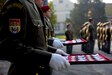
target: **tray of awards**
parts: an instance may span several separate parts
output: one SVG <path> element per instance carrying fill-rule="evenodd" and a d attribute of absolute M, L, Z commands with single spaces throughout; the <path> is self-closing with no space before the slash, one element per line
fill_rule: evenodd
<path fill-rule="evenodd" d="M 70 63 L 71 64 L 107 64 L 112 63 L 112 59 L 107 58 L 107 57 L 102 54 L 71 54 L 73 55 L 68 55 L 70 56 L 66 57 L 67 59 Z"/>
<path fill-rule="evenodd" d="M 84 44 L 88 42 L 84 39 L 76 39 L 74 40 L 69 40 L 71 41 L 67 40 L 69 41 L 64 41 L 62 42 L 64 46 L 65 45 L 73 45 Z"/>

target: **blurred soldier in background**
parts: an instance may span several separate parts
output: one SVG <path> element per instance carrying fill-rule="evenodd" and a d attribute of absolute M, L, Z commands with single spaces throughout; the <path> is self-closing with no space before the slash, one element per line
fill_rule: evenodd
<path fill-rule="evenodd" d="M 103 23 L 102 28 L 101 35 L 101 39 L 102 43 L 101 41 L 102 51 L 105 51 L 106 49 L 106 44 L 105 46 L 106 40 L 107 31 L 106 27 L 106 23 Z"/>
<path fill-rule="evenodd" d="M 107 47 L 106 45 L 107 49 L 106 47 L 107 51 L 106 51 L 109 55 L 110 53 L 111 42 L 110 38 L 111 40 L 110 28 L 110 22 L 108 22 L 106 27 L 107 31 L 106 40 L 105 38 L 106 41 L 106 43 Z"/>
<path fill-rule="evenodd" d="M 84 28 L 83 34 L 84 32 L 83 38 L 87 40 L 87 44 L 83 44 L 82 47 L 82 51 L 84 51 L 86 53 L 90 54 L 94 53 L 94 49 L 95 37 L 95 30 L 93 25 L 94 25 L 92 17 L 91 19 L 90 17 L 88 22 L 85 22 L 84 26 L 83 30 Z"/>
<path fill-rule="evenodd" d="M 88 27 L 88 23 L 90 22 L 85 22 L 82 26 L 80 32 L 81 38 L 82 38 L 88 41 L 87 38 L 88 35 L 89 37 Z M 82 51 L 86 53 L 87 52 L 86 48 L 86 44 L 82 44 L 81 49 Z"/>
<path fill-rule="evenodd" d="M 69 22 L 66 26 L 67 30 L 65 31 L 66 41 L 70 41 L 73 40 L 73 33 L 72 26 Z M 67 45 L 66 47 L 66 51 L 68 54 L 72 54 L 73 45 Z"/>
<path fill-rule="evenodd" d="M 111 43 L 110 38 L 111 40 L 110 27 L 110 22 L 105 22 L 104 25 L 103 33 L 103 37 L 104 41 L 103 42 L 102 51 L 106 52 L 106 53 L 110 54 L 110 47 Z"/>
<path fill-rule="evenodd" d="M 110 28 L 111 40 L 112 42 L 112 19 L 110 22 Z"/>
<path fill-rule="evenodd" d="M 92 54 L 94 53 L 94 49 L 95 39 L 95 34 L 94 23 L 92 18 L 89 18 L 89 22 L 88 20 L 89 24 L 89 28 L 88 26 L 89 30 L 89 32 L 90 34 L 88 38 L 87 49 L 87 53 Z"/>
<path fill-rule="evenodd" d="M 46 37 L 47 39 L 46 40 L 48 41 L 48 45 L 58 48 L 62 48 L 63 47 L 63 43 L 57 38 L 54 38 L 55 35 L 53 26 L 50 21 L 51 14 L 51 10 L 49 6 L 47 4 L 46 6 L 42 6 L 41 8 L 43 12 L 45 22 L 46 26 L 45 31 L 46 29 Z"/>
<path fill-rule="evenodd" d="M 101 24 L 103 23 L 99 22 L 98 22 L 96 31 L 97 33 L 97 38 L 98 46 L 98 50 L 101 50 L 100 43 L 100 32 Z"/>
<path fill-rule="evenodd" d="M 101 50 L 102 50 L 103 40 L 103 23 L 100 24 L 99 33 L 99 45 Z"/>
<path fill-rule="evenodd" d="M 106 47 L 106 36 L 107 34 L 106 23 L 103 23 L 102 28 L 101 34 L 103 35 L 101 35 L 102 39 L 101 38 L 102 42 L 101 41 L 102 44 L 102 51 L 104 51 L 105 53 Z"/>
<path fill-rule="evenodd" d="M 50 7 L 46 5 L 46 6 L 41 7 L 41 8 L 43 12 L 44 17 L 46 25 L 46 31 L 47 29 L 46 33 L 47 32 L 46 34 L 48 38 L 54 37 L 55 36 L 54 31 L 53 25 L 51 24 L 50 19 L 51 15 L 51 11 Z"/>

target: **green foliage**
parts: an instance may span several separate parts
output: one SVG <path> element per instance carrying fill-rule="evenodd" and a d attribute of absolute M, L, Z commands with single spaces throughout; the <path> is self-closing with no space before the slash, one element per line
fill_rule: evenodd
<path fill-rule="evenodd" d="M 55 12 L 52 0 L 50 3 L 49 1 L 49 5 L 51 9 L 51 18 L 50 18 L 52 25 L 55 25 L 57 21 L 56 18 L 57 18 L 55 14 L 54 15 Z"/>
<path fill-rule="evenodd" d="M 100 2 L 96 2 L 92 3 L 93 7 L 92 8 L 93 15 L 92 16 L 96 21 L 97 22 L 102 21 L 100 22 L 105 22 L 107 19 L 105 11 L 105 3 L 103 3 L 99 1 Z"/>
<path fill-rule="evenodd" d="M 92 17 L 94 19 L 95 23 L 95 24 L 100 21 L 104 22 L 105 21 L 107 20 L 105 12 L 105 4 L 101 1 L 103 0 L 77 0 L 78 3 L 76 4 L 74 4 L 74 8 L 71 12 L 70 17 L 72 23 L 74 27 L 75 35 L 78 36 L 79 36 L 79 32 L 80 28 L 84 22 L 88 21 L 88 18 Z"/>

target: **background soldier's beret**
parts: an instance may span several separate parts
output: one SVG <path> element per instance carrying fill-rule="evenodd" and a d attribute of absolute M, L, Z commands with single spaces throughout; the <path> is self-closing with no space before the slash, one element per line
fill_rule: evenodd
<path fill-rule="evenodd" d="M 42 7 L 41 8 L 43 12 L 47 12 L 50 8 L 50 7 L 46 5 Z"/>

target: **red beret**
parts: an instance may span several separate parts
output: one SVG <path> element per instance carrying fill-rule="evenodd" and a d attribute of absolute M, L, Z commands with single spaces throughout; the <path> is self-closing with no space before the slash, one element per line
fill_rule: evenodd
<path fill-rule="evenodd" d="M 41 7 L 41 8 L 43 12 L 47 12 L 50 8 L 50 7 L 46 5 L 46 6 Z"/>

